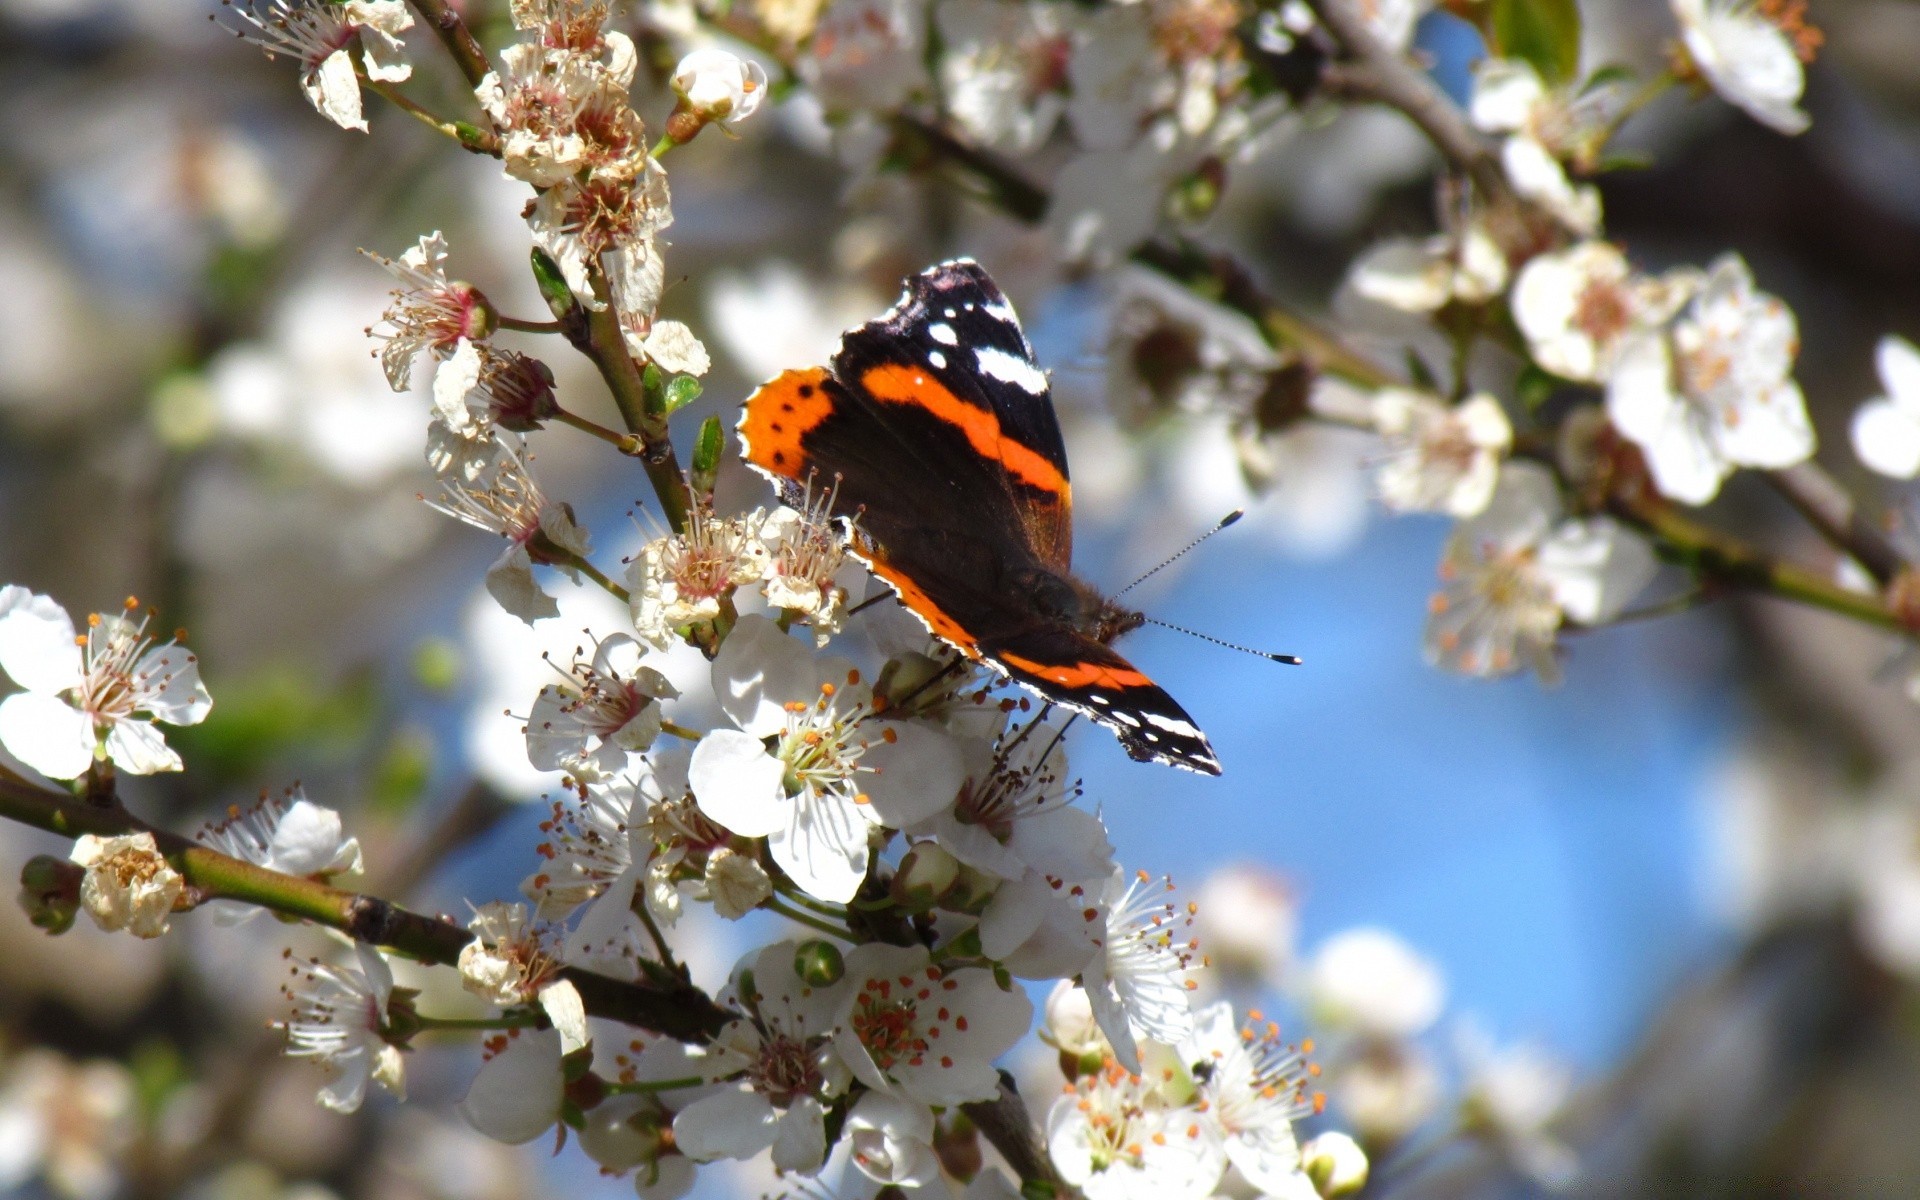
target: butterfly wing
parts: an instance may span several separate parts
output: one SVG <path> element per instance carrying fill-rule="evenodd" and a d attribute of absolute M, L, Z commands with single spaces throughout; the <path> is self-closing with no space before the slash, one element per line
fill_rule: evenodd
<path fill-rule="evenodd" d="M 1058 704 L 1081 713 L 1113 731 L 1130 757 L 1138 761 L 1155 761 L 1204 774 L 1219 775 L 1222 769 L 1206 737 L 1173 697 L 1111 648 L 1071 629 L 1051 626 L 1035 626 L 986 644 L 982 649 L 1014 679 Z"/>
<path fill-rule="evenodd" d="M 1045 373 L 1039 368 L 1013 308 L 982 267 L 965 259 L 938 264 L 910 280 L 900 301 L 882 317 L 846 334 L 834 362 L 835 372 L 847 385 L 874 397 L 888 410 L 914 406 L 963 431 L 975 456 L 994 470 L 996 485 L 1016 517 L 1032 555 L 1059 574 L 1069 573 L 1071 557 L 1071 495 L 1064 444 Z"/>

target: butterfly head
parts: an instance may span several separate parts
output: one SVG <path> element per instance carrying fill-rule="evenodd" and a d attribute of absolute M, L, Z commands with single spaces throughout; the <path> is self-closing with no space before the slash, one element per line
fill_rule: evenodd
<path fill-rule="evenodd" d="M 1025 595 L 1034 613 L 1050 621 L 1064 624 L 1104 645 L 1146 623 L 1144 615 L 1113 603 L 1099 590 L 1076 578 L 1038 569 L 1020 582 L 1019 593 Z"/>

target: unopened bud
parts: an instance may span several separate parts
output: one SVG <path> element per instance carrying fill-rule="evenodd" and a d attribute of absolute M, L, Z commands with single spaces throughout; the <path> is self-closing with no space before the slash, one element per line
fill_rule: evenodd
<path fill-rule="evenodd" d="M 1225 163 L 1217 157 L 1208 157 L 1176 187 L 1172 203 L 1178 215 L 1187 220 L 1201 220 L 1211 214 L 1218 205 L 1225 189 L 1227 178 Z"/>
<path fill-rule="evenodd" d="M 922 912 L 932 909 L 959 881 L 960 865 L 949 852 L 934 842 L 919 842 L 904 856 L 889 886 L 890 897 L 896 905 L 913 912 Z"/>
<path fill-rule="evenodd" d="M 1347 1134 L 1335 1130 L 1315 1136 L 1301 1148 L 1302 1167 L 1321 1196 L 1330 1200 L 1359 1192 L 1368 1182 L 1369 1162 L 1363 1149 Z"/>
<path fill-rule="evenodd" d="M 1002 881 L 998 878 L 961 862 L 956 881 L 941 898 L 940 905 L 945 910 L 978 916 L 986 908 Z"/>
<path fill-rule="evenodd" d="M 80 891 L 85 872 L 71 863 L 52 856 L 38 855 L 23 864 L 18 901 L 33 925 L 52 935 L 63 933 L 74 923 L 80 904 Z"/>
<path fill-rule="evenodd" d="M 515 432 L 532 432 L 558 413 L 559 407 L 554 392 L 554 378 L 549 368 L 539 360 L 515 351 L 497 351 L 487 357 L 481 380 L 490 398 L 490 416 L 499 427 Z"/>
<path fill-rule="evenodd" d="M 613 1095 L 586 1111 L 577 1135 L 582 1150 L 606 1172 L 621 1175 L 644 1164 L 652 1163 L 671 1148 L 670 1119 L 653 1097 L 635 1094 Z"/>
<path fill-rule="evenodd" d="M 705 48 L 686 55 L 677 66 L 670 84 L 680 100 L 667 126 L 676 143 L 688 141 L 707 123 L 737 124 L 753 114 L 767 94 L 767 76 L 759 64 L 723 50 Z"/>
<path fill-rule="evenodd" d="M 845 974 L 845 965 L 841 952 L 830 943 L 818 938 L 801 943 L 795 951 L 794 968 L 796 975 L 805 983 L 814 987 L 825 987 L 837 983 Z"/>
<path fill-rule="evenodd" d="M 947 666 L 927 655 L 910 652 L 889 660 L 881 669 L 875 687 L 875 696 L 883 701 L 884 711 L 895 712 L 912 712 L 912 702 L 928 699 L 935 690 L 931 685 Z"/>

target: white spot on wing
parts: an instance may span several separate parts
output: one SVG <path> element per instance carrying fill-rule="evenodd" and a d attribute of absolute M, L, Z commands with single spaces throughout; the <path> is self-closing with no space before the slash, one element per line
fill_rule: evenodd
<path fill-rule="evenodd" d="M 948 346 L 955 346 L 958 342 L 958 337 L 952 326 L 944 323 L 936 323 L 928 326 L 928 333 L 934 340 Z M 952 316 L 952 310 L 948 309 L 948 315 Z"/>
<path fill-rule="evenodd" d="M 1018 319 L 1011 306 L 1003 303 L 984 305 L 984 313 L 1014 327 L 1017 331 L 1019 327 Z"/>
<path fill-rule="evenodd" d="M 944 310 L 944 316 L 949 319 L 953 319 L 957 317 L 957 310 L 952 307 L 946 307 Z"/>
<path fill-rule="evenodd" d="M 980 372 L 1018 387 L 1034 396 L 1044 395 L 1049 387 L 1046 375 L 1026 359 L 999 349 L 989 347 L 976 350 L 976 358 Z"/>
<path fill-rule="evenodd" d="M 1179 736 L 1195 739 L 1203 738 L 1201 731 L 1188 722 L 1152 713 L 1143 714 L 1150 723 L 1159 728 Z"/>
<path fill-rule="evenodd" d="M 947 364 L 946 356 L 941 352 L 936 350 L 929 352 L 927 357 L 930 364 L 937 369 L 944 369 Z"/>

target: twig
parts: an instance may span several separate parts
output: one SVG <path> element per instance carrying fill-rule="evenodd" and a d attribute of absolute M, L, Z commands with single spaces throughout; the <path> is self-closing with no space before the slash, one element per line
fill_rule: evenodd
<path fill-rule="evenodd" d="M 359 941 L 386 947 L 429 964 L 453 965 L 473 935 L 453 923 L 415 913 L 374 896 L 346 891 L 244 862 L 138 820 L 123 809 L 101 807 L 0 776 L 0 816 L 69 837 L 149 832 L 172 865 L 204 897 L 238 900 L 336 929 Z M 576 967 L 563 972 L 579 991 L 587 1011 L 687 1042 L 704 1042 L 717 1033 L 732 1016 L 694 986 L 669 989 L 622 981 Z"/>
<path fill-rule="evenodd" d="M 491 69 L 486 54 L 461 17 L 443 0 L 410 0 L 411 5 L 441 40 L 471 87 L 477 86 Z"/>
<path fill-rule="evenodd" d="M 1833 477 L 1811 460 L 1791 467 L 1765 472 L 1763 477 L 1832 544 L 1855 560 L 1882 585 L 1888 584 L 1909 564 L 1880 528 L 1862 514 L 1855 500 Z"/>
<path fill-rule="evenodd" d="M 1065 1191 L 1065 1186 L 1056 1171 L 1023 1100 L 1014 1088 L 1009 1077 L 1002 1071 L 999 1093 L 994 1100 L 968 1103 L 961 1106 L 966 1115 L 1024 1183 L 1043 1183 L 1051 1186 L 1057 1194 Z"/>

